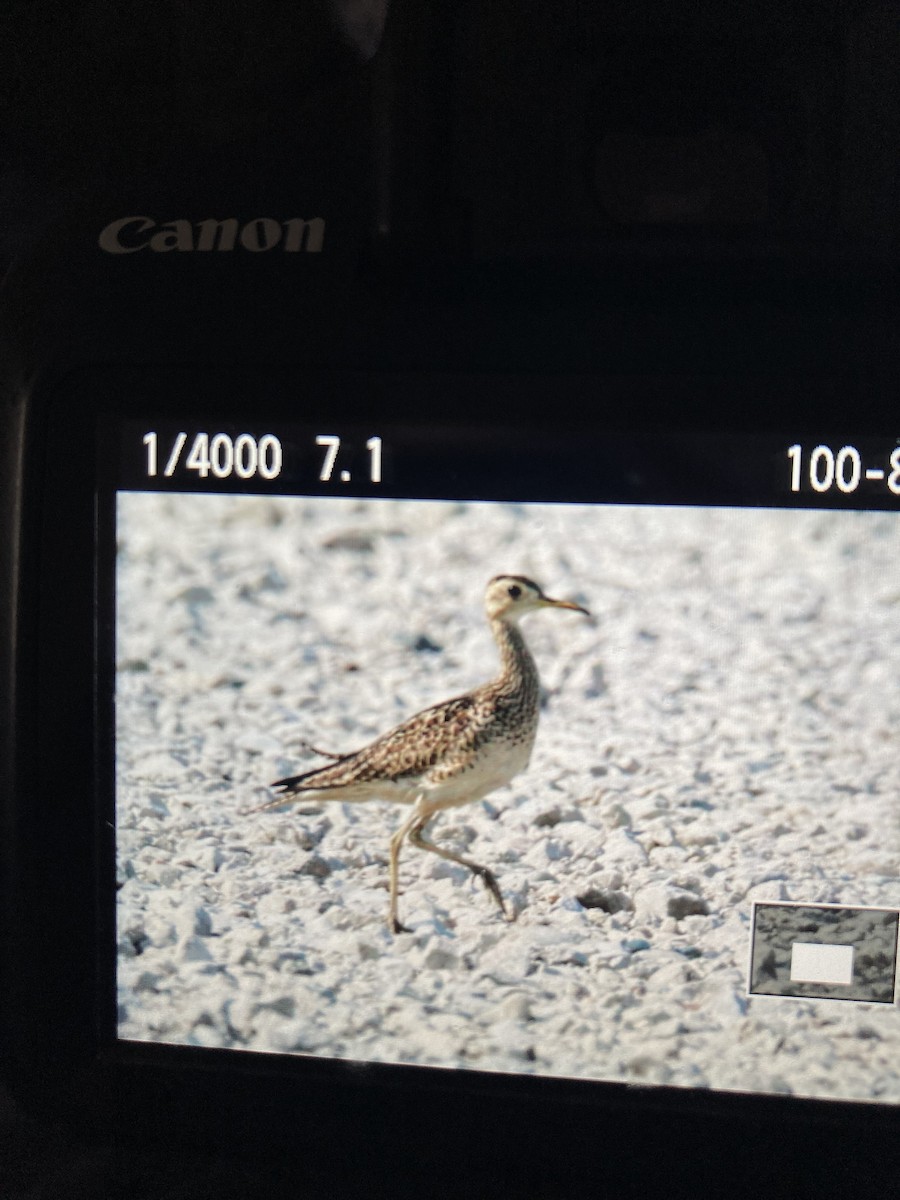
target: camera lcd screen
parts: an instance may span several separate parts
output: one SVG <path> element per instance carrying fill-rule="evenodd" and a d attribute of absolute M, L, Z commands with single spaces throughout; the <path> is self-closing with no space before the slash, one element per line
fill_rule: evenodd
<path fill-rule="evenodd" d="M 900 856 L 897 665 L 900 648 L 900 477 L 894 443 L 773 439 L 644 439 L 506 431 L 505 440 L 474 440 L 470 430 L 280 428 L 215 432 L 151 421 L 122 423 L 118 476 L 104 500 L 111 667 L 109 792 L 115 820 L 118 1037 L 128 1040 L 366 1062 L 892 1103 L 900 1100 L 900 1038 L 895 1001 Z"/>

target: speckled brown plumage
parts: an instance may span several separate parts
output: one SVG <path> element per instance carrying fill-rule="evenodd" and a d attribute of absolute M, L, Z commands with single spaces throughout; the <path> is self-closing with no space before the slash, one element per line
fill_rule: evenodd
<path fill-rule="evenodd" d="M 357 801 L 378 798 L 414 805 L 413 812 L 391 839 L 391 899 L 389 925 L 395 933 L 404 929 L 397 916 L 397 870 L 400 846 L 407 834 L 414 845 L 465 866 L 482 877 L 504 914 L 510 919 L 492 872 L 427 840 L 424 835 L 426 826 L 441 809 L 477 800 L 512 779 L 528 764 L 537 729 L 539 708 L 539 680 L 536 666 L 518 626 L 519 618 L 540 607 L 555 607 L 587 612 L 574 602 L 550 600 L 535 583 L 521 576 L 503 575 L 489 581 L 484 605 L 500 655 L 500 672 L 492 682 L 419 712 L 358 751 L 335 757 L 330 764 L 273 783 L 281 794 L 263 808 L 277 808 L 300 799 Z"/>

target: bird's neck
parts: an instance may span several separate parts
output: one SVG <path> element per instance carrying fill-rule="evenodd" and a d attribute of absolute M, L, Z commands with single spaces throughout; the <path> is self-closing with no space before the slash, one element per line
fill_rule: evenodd
<path fill-rule="evenodd" d="M 501 670 L 498 680 L 512 691 L 522 688 L 536 687 L 538 680 L 537 668 L 518 625 L 497 617 L 491 623 L 492 632 L 499 650 Z"/>

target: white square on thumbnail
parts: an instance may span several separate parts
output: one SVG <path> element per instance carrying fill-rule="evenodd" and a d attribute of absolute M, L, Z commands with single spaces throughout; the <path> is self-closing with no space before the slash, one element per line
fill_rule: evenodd
<path fill-rule="evenodd" d="M 853 973 L 854 947 L 850 945 L 827 944 L 796 942 L 792 944 L 790 979 L 796 982 L 821 983 L 849 986 L 853 983 Z"/>

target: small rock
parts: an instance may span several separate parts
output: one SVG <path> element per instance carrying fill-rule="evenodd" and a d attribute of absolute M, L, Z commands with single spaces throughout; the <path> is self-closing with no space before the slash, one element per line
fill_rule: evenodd
<path fill-rule="evenodd" d="M 150 942 L 150 938 L 142 925 L 139 924 L 127 927 L 124 931 L 124 941 L 126 941 L 131 945 L 134 956 L 140 956 Z"/>
<path fill-rule="evenodd" d="M 374 549 L 374 540 L 370 534 L 358 531 L 348 530 L 331 535 L 322 544 L 325 550 L 346 550 L 359 553 L 371 553 Z"/>
<path fill-rule="evenodd" d="M 623 947 L 630 953 L 637 953 L 651 948 L 651 944 L 647 939 L 641 938 L 633 938 L 623 941 Z"/>
<path fill-rule="evenodd" d="M 682 947 L 676 946 L 674 948 L 677 953 L 689 959 L 696 959 L 702 957 L 702 951 L 696 947 L 691 945 Z"/>
<path fill-rule="evenodd" d="M 332 872 L 332 868 L 326 860 L 318 855 L 311 855 L 303 865 L 298 869 L 297 874 L 311 876 L 319 879 L 323 879 L 329 876 Z"/>
<path fill-rule="evenodd" d="M 498 1021 L 508 1020 L 522 1022 L 533 1020 L 532 1002 L 526 995 L 519 993 L 512 993 L 499 1002 L 493 1012 Z"/>
<path fill-rule="evenodd" d="M 625 1063 L 625 1069 L 631 1076 L 644 1082 L 650 1082 L 660 1084 L 667 1084 L 672 1076 L 672 1069 L 660 1059 L 645 1054 L 637 1056 Z"/>
<path fill-rule="evenodd" d="M 733 1022 L 737 1017 L 745 1017 L 748 1010 L 748 998 L 731 987 L 714 980 L 703 991 L 700 997 L 704 1012 L 725 1023 Z"/>
<path fill-rule="evenodd" d="M 209 845 L 197 854 L 193 855 L 197 867 L 216 873 L 224 861 L 224 856 L 219 846 L 215 845 Z"/>
<path fill-rule="evenodd" d="M 659 917 L 669 917 L 679 920 L 689 916 L 708 915 L 709 906 L 706 900 L 696 893 L 685 889 L 665 884 L 653 884 L 640 890 L 635 899 L 637 911 Z"/>
<path fill-rule="evenodd" d="M 290 834 L 299 848 L 305 851 L 312 850 L 321 840 L 321 835 L 311 831 L 305 827 L 299 828 L 290 828 Z"/>
<path fill-rule="evenodd" d="M 544 851 L 547 859 L 552 862 L 559 861 L 571 857 L 571 849 L 568 844 L 558 839 L 549 839 L 544 846 Z"/>
<path fill-rule="evenodd" d="M 287 582 L 281 573 L 274 565 L 269 565 L 265 571 L 251 582 L 242 586 L 242 594 L 251 595 L 253 591 L 283 591 L 288 587 Z"/>
<path fill-rule="evenodd" d="M 157 795 L 151 795 L 138 813 L 139 817 L 149 817 L 159 819 L 163 819 L 169 817 L 170 813 L 168 808 L 161 798 Z"/>
<path fill-rule="evenodd" d="M 602 815 L 603 820 L 606 825 L 612 828 L 628 828 L 631 824 L 631 816 L 621 803 L 613 803 L 604 808 Z"/>
<path fill-rule="evenodd" d="M 425 957 L 423 964 L 427 969 L 435 969 L 439 970 L 448 969 L 456 969 L 459 965 L 459 960 L 457 956 L 453 951 L 441 946 L 437 946 L 430 950 Z"/>
<path fill-rule="evenodd" d="M 212 603 L 215 597 L 213 592 L 209 587 L 196 585 L 184 589 L 175 597 L 189 605 L 205 604 Z"/>
<path fill-rule="evenodd" d="M 154 947 L 163 947 L 173 945 L 178 941 L 178 932 L 172 921 L 164 918 L 148 915 L 145 926 L 147 938 Z M 193 924 L 186 932 L 194 932 Z"/>
<path fill-rule="evenodd" d="M 162 978 L 159 974 L 148 971 L 143 971 L 138 977 L 133 986 L 134 992 L 140 992 L 144 991 L 157 992 L 157 985 Z"/>
<path fill-rule="evenodd" d="M 635 867 L 645 865 L 649 859 L 646 851 L 627 828 L 614 828 L 606 839 L 604 849 L 604 859 L 619 868 L 627 868 L 630 873 Z"/>
<path fill-rule="evenodd" d="M 573 951 L 566 953 L 563 957 L 553 959 L 553 965 L 557 966 L 561 965 L 586 966 L 589 960 L 587 954 L 581 951 Z"/>
<path fill-rule="evenodd" d="M 274 963 L 275 969 L 286 974 L 305 975 L 312 975 L 314 972 L 308 961 L 307 957 L 302 951 L 287 951 L 277 955 Z"/>
<path fill-rule="evenodd" d="M 203 939 L 197 936 L 191 936 L 184 939 L 178 947 L 178 954 L 183 962 L 206 962 L 211 961 L 212 957 Z"/>
<path fill-rule="evenodd" d="M 296 1011 L 295 999 L 287 994 L 269 1001 L 261 1002 L 258 1006 L 257 1011 L 263 1011 L 267 1010 L 278 1014 L 287 1018 L 293 1018 Z"/>
<path fill-rule="evenodd" d="M 543 828 L 552 828 L 562 820 L 562 814 L 559 807 L 555 806 L 554 808 L 547 810 L 536 817 L 533 823 L 536 827 Z"/>
<path fill-rule="evenodd" d="M 117 953 L 120 958 L 132 958 L 137 956 L 137 953 L 134 942 L 127 936 L 120 939 L 117 945 Z"/>
<path fill-rule="evenodd" d="M 212 920 L 207 910 L 200 905 L 189 905 L 183 907 L 176 915 L 174 925 L 176 936 L 180 939 L 184 939 L 194 935 L 201 937 L 208 937 L 212 931 Z"/>
<path fill-rule="evenodd" d="M 171 781 L 185 776 L 186 770 L 184 764 L 171 753 L 154 751 L 140 758 L 135 764 L 135 773 L 137 777 L 151 780 L 157 783 Z"/>
<path fill-rule="evenodd" d="M 593 699 L 601 697 L 605 695 L 608 689 L 604 671 L 603 665 L 599 663 L 594 663 L 591 668 L 590 680 L 585 690 L 585 697 L 588 699 Z"/>
<path fill-rule="evenodd" d="M 688 916 L 703 915 L 709 915 L 709 903 L 701 897 L 693 893 L 685 891 L 679 891 L 669 897 L 667 903 L 667 911 L 668 915 L 678 920 Z"/>
<path fill-rule="evenodd" d="M 461 882 L 470 876 L 470 872 L 461 866 L 448 861 L 439 859 L 432 864 L 430 870 L 430 877 L 435 880 L 448 879 L 454 879 Z"/>
<path fill-rule="evenodd" d="M 600 909 L 608 913 L 616 913 L 622 911 L 632 911 L 634 907 L 633 901 L 625 892 L 607 888 L 590 888 L 576 897 L 577 901 L 585 908 L 591 908 Z"/>

